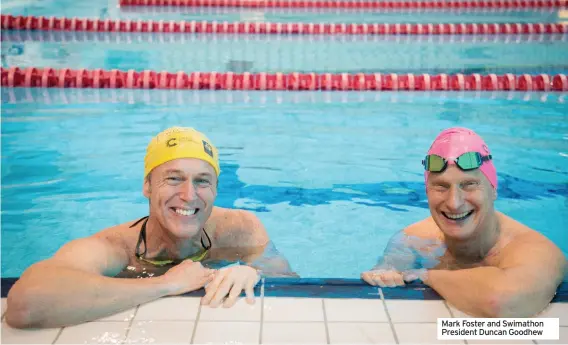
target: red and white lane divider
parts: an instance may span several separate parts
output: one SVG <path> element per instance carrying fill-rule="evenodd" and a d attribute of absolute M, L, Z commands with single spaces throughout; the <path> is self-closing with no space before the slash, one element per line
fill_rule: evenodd
<path fill-rule="evenodd" d="M 470 13 L 481 14 L 489 13 L 496 14 L 508 14 L 512 12 L 518 13 L 530 11 L 531 13 L 548 14 L 553 15 L 562 10 L 562 6 L 558 7 L 548 7 L 520 8 L 516 7 L 500 8 L 493 7 L 477 8 L 442 8 L 438 9 L 428 8 L 380 8 L 376 9 L 356 8 L 315 8 L 311 7 L 305 8 L 279 8 L 275 7 L 269 8 L 257 8 L 265 14 L 275 14 L 282 15 L 286 14 L 303 15 L 308 15 L 337 14 L 339 10 L 341 14 L 367 14 L 371 12 L 378 14 L 411 14 L 420 15 L 425 13 L 430 14 L 437 12 L 441 14 L 466 14 Z M 183 14 L 204 15 L 212 15 L 235 14 L 235 9 L 239 9 L 232 7 L 185 7 L 181 8 L 178 6 L 129 6 L 125 5 L 120 8 L 121 13 L 129 13 L 138 15 L 145 14 L 165 14 L 179 13 L 183 9 Z"/>
<path fill-rule="evenodd" d="M 1 28 L 8 30 L 83 31 L 94 32 L 151 32 L 174 33 L 264 34 L 269 34 L 360 35 L 443 35 L 532 34 L 549 34 L 568 33 L 568 25 L 560 23 L 474 23 L 400 24 L 365 24 L 295 23 L 283 23 L 237 22 L 239 23 L 196 21 L 142 21 L 77 18 L 67 18 L 1 15 Z"/>
<path fill-rule="evenodd" d="M 446 1 L 410 1 L 406 0 L 396 1 L 339 0 L 120 0 L 120 6 L 173 6 L 196 7 L 230 7 L 253 8 L 312 8 L 363 9 L 444 9 L 471 8 L 515 8 L 519 9 L 534 8 L 556 8 L 565 7 L 567 4 L 566 0 L 468 0 Z"/>
<path fill-rule="evenodd" d="M 1 85 L 5 87 L 80 88 L 171 89 L 245 90 L 282 90 L 377 91 L 444 91 L 568 91 L 568 78 L 565 74 L 551 75 L 544 74 L 536 75 L 520 75 L 506 74 L 502 75 L 458 74 L 451 75 L 445 74 L 434 75 L 424 74 L 419 75 L 409 74 L 352 74 L 276 73 L 238 74 L 230 72 L 226 73 L 208 72 L 195 72 L 187 74 L 183 72 L 171 73 L 165 71 L 159 72 L 147 70 L 139 72 L 133 70 L 125 71 L 114 70 L 108 71 L 100 69 L 92 70 L 82 69 L 78 70 L 64 69 L 58 70 L 50 68 L 24 68 L 1 68 Z"/>

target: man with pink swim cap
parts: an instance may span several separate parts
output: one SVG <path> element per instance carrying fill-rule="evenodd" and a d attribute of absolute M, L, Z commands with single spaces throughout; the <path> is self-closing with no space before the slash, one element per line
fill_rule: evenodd
<path fill-rule="evenodd" d="M 549 304 L 562 280 L 567 268 L 566 260 L 559 248 L 540 233 L 495 210 L 494 201 L 497 196 L 497 176 L 492 154 L 482 138 L 470 129 L 456 127 L 444 130 L 436 138 L 422 162 L 425 172 L 426 192 L 431 216 L 408 227 L 393 236 L 379 262 L 372 270 L 361 273 L 362 279 L 374 286 L 387 287 L 404 286 L 406 282 L 418 279 L 432 288 L 450 303 L 465 313 L 479 317 L 531 317 L 540 312 Z"/>

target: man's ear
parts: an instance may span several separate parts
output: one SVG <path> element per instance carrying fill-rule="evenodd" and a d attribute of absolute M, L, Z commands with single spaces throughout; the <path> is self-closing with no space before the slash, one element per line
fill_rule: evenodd
<path fill-rule="evenodd" d="M 492 196 L 494 202 L 496 200 L 498 195 L 497 190 L 498 189 L 494 188 L 492 190 Z"/>
<path fill-rule="evenodd" d="M 149 199 L 150 197 L 151 192 L 151 188 L 150 175 L 149 175 L 144 179 L 143 188 L 143 193 L 145 197 Z"/>

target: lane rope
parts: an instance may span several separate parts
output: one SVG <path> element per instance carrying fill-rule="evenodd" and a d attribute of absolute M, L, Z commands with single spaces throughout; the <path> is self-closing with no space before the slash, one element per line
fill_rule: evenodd
<path fill-rule="evenodd" d="M 82 69 L 24 68 L 10 67 L 12 68 L 1 68 L 1 86 L 8 87 L 74 88 L 151 89 L 250 90 L 294 90 L 298 91 L 311 90 L 346 91 L 524 91 L 568 91 L 568 78 L 565 74 L 550 75 L 546 74 L 532 75 L 527 74 L 515 75 L 510 73 L 501 75 L 491 74 L 439 74 L 435 75 L 423 74 L 383 74 L 379 73 L 369 74 L 326 73 L 322 74 L 308 73 L 235 73 L 199 72 L 185 73 L 181 71 L 175 73 L 148 70 L 140 71 L 130 70 L 126 71 L 97 69 L 93 70 Z"/>
<path fill-rule="evenodd" d="M 120 6 L 163 6 L 186 7 L 228 7 L 251 8 L 321 8 L 344 9 L 457 9 L 466 8 L 483 9 L 487 8 L 504 9 L 513 8 L 517 9 L 538 8 L 561 8 L 566 7 L 566 0 L 471 0 L 445 1 L 410 1 L 406 0 L 396 1 L 376 1 L 356 0 L 352 1 L 338 0 L 120 0 Z"/>
<path fill-rule="evenodd" d="M 437 23 L 424 24 L 420 23 L 373 24 L 319 23 L 273 23 L 247 22 L 187 21 L 122 20 L 78 18 L 67 18 L 2 15 L 0 25 L 3 30 L 85 31 L 90 32 L 146 32 L 181 33 L 238 34 L 283 34 L 314 35 L 472 35 L 559 34 L 568 33 L 568 24 L 558 23 Z"/>

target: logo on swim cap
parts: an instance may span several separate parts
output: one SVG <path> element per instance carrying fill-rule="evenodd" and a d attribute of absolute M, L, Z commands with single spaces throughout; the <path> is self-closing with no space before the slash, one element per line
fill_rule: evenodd
<path fill-rule="evenodd" d="M 166 142 L 166 146 L 171 147 L 175 146 L 178 144 L 174 141 L 176 141 L 176 138 L 172 138 L 167 141 Z"/>
<path fill-rule="evenodd" d="M 204 150 L 207 154 L 213 158 L 213 151 L 209 143 L 204 140 L 202 140 Z"/>

